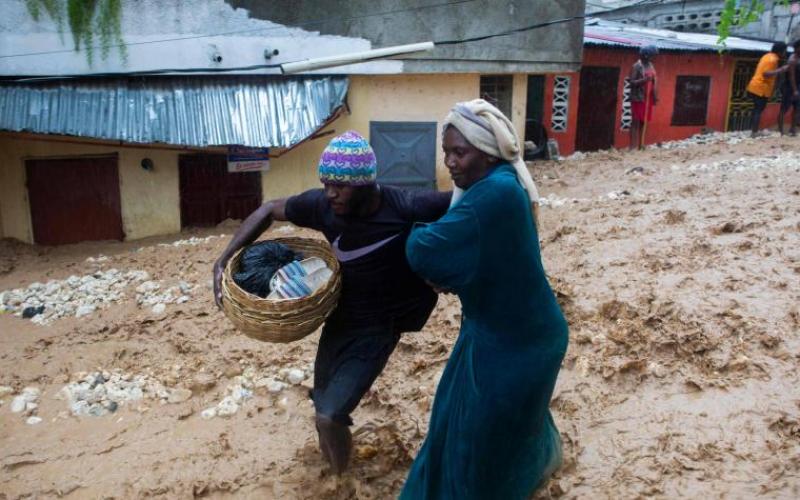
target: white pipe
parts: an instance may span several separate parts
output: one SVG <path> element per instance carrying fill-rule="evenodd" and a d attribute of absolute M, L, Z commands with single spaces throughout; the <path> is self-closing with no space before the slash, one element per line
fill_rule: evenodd
<path fill-rule="evenodd" d="M 332 56 L 310 59 L 282 64 L 281 69 L 282 73 L 286 74 L 290 74 L 309 71 L 326 68 L 351 64 L 377 59 L 389 57 L 433 50 L 434 46 L 434 42 L 424 42 L 419 43 L 387 47 L 365 51 Z"/>

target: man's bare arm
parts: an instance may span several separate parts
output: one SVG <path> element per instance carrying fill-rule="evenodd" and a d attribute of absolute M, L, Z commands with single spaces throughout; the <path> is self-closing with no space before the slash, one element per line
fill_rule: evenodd
<path fill-rule="evenodd" d="M 763 73 L 765 77 L 772 77 L 776 76 L 785 72 L 789 69 L 789 65 L 788 64 L 771 71 L 767 71 Z"/>
<path fill-rule="evenodd" d="M 213 279 L 214 298 L 218 307 L 222 308 L 222 292 L 221 287 L 222 275 L 229 260 L 238 250 L 252 243 L 264 232 L 268 229 L 274 220 L 281 221 L 287 221 L 285 210 L 286 206 L 286 199 L 270 200 L 265 203 L 244 220 L 240 227 L 236 232 L 228 245 L 214 264 Z"/>

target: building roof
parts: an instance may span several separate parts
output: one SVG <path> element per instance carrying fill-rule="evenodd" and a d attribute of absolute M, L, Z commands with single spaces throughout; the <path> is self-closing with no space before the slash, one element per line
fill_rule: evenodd
<path fill-rule="evenodd" d="M 636 25 L 602 20 L 597 18 L 588 18 L 585 23 L 584 42 L 585 46 L 600 46 L 618 48 L 637 48 L 647 45 L 654 45 L 664 52 L 719 52 L 721 48 L 724 52 L 735 53 L 758 53 L 763 54 L 771 49 L 772 43 L 741 38 L 732 36 L 727 38 L 723 48 L 718 44 L 718 36 L 706 34 L 671 31 L 669 30 L 648 28 Z"/>
<path fill-rule="evenodd" d="M 97 138 L 135 143 L 159 143 L 199 147 L 229 145 L 257 147 L 290 147 L 311 135 L 331 119 L 343 104 L 348 87 L 348 78 L 339 76 L 315 77 L 258 77 L 236 76 L 214 77 L 203 76 L 194 78 L 180 77 L 81 80 L 52 83 L 0 83 L 0 130 Z"/>

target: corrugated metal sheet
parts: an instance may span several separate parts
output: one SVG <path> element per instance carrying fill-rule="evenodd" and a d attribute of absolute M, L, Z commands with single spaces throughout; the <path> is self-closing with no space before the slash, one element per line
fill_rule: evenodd
<path fill-rule="evenodd" d="M 348 86 L 347 77 L 256 78 L 227 76 L 223 77 L 166 77 L 142 79 L 119 79 L 95 81 L 0 85 L 0 130 L 53 134 L 116 140 L 135 143 L 160 143 L 189 146 L 238 145 L 257 147 L 289 147 L 311 135 L 343 104 Z"/>
<path fill-rule="evenodd" d="M 690 52 L 718 52 L 721 47 L 717 44 L 718 36 L 706 34 L 681 32 L 659 29 L 647 28 L 640 26 L 591 18 L 586 21 L 584 35 L 584 44 L 590 46 L 603 46 L 625 48 L 636 48 L 646 45 L 654 45 L 663 51 Z M 749 52 L 760 54 L 768 52 L 771 48 L 771 43 L 745 39 L 737 37 L 728 37 L 726 41 L 725 51 L 734 52 Z"/>

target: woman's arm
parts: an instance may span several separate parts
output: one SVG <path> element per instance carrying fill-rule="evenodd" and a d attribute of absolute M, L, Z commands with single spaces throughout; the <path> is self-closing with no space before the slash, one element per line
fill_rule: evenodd
<path fill-rule="evenodd" d="M 478 268 L 480 253 L 480 234 L 478 218 L 470 205 L 460 204 L 453 207 L 439 221 L 426 225 L 419 225 L 414 228 L 407 242 L 406 251 L 409 264 L 413 271 L 437 288 L 451 290 L 464 286 L 473 279 Z"/>

